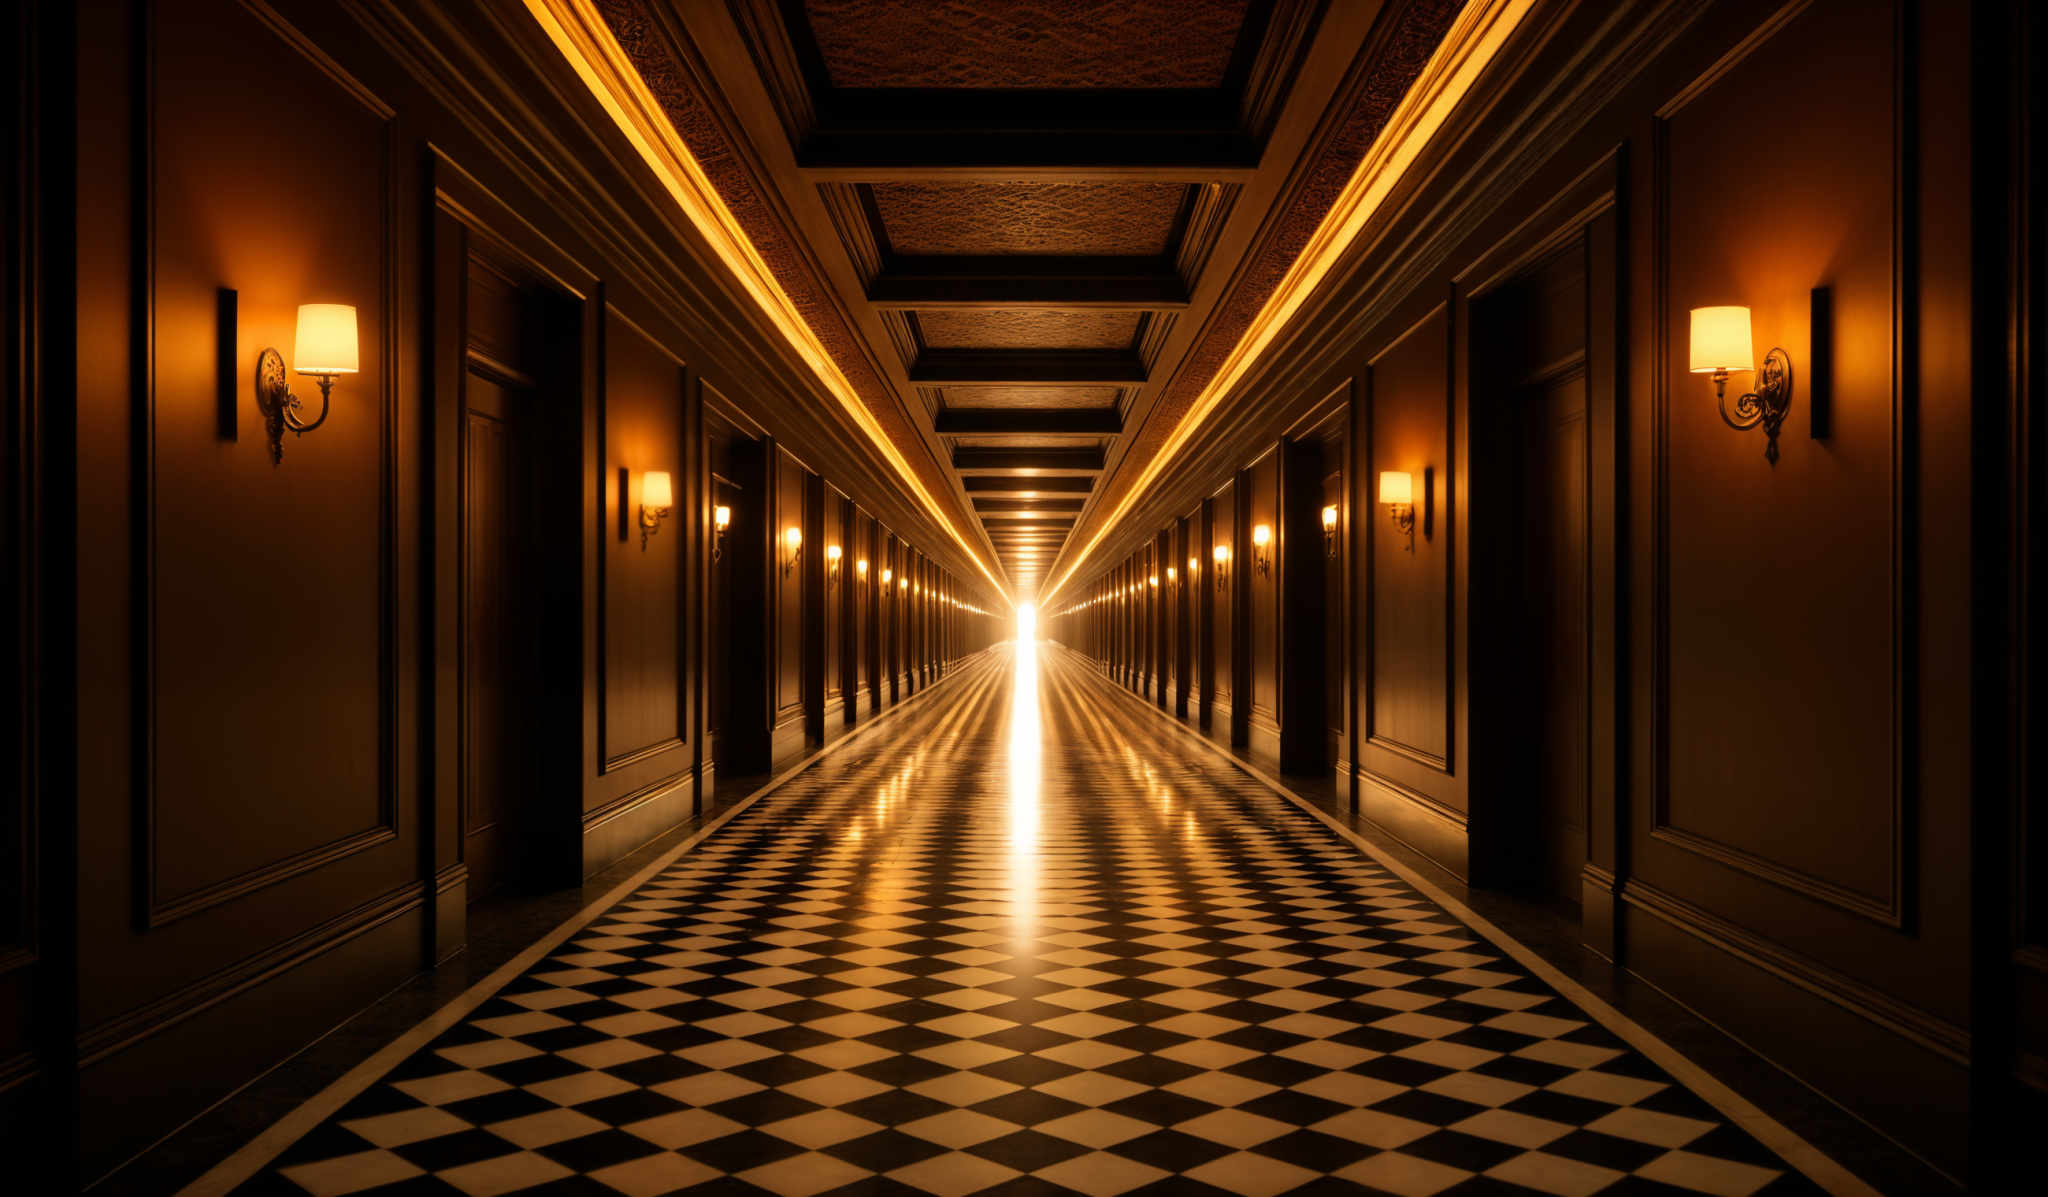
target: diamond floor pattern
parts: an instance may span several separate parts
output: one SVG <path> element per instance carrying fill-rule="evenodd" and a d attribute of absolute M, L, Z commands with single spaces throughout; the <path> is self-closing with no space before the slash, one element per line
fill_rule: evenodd
<path fill-rule="evenodd" d="M 1816 1190 L 1768 1149 L 1445 910 L 1217 756 L 1131 709 L 1070 660 L 1048 650 L 1036 662 L 992 664 L 807 769 L 712 833 L 290 1147 L 242 1193 L 913 1194 L 1169 1194 L 1790 1193 Z"/>

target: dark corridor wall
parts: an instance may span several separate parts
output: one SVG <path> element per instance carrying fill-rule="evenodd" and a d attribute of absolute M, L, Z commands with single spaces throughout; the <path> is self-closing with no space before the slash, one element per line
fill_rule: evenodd
<path fill-rule="evenodd" d="M 1049 634 L 1122 677 L 1133 657 L 1120 629 L 1151 597 L 1130 583 L 1155 535 L 1200 502 L 1232 577 L 1190 594 L 1216 621 L 1191 651 L 1212 653 L 1186 718 L 1257 761 L 1326 775 L 1365 818 L 1474 884 L 1544 890 L 1579 907 L 1584 943 L 1646 978 L 1956 1177 L 1999 1167 L 1997 1130 L 2037 1116 L 2048 1079 L 2041 920 L 2025 916 L 2048 875 L 2029 741 L 2039 739 L 2026 582 L 2040 548 L 2023 534 L 2040 506 L 2039 6 L 1733 1 L 1542 7 L 1477 91 L 1456 144 L 1433 147 L 1275 346 L 1105 544 L 1104 559 L 1053 598 Z M 1713 303 L 1750 306 L 1758 355 L 1781 345 L 1794 361 L 1795 401 L 1771 465 L 1761 435 L 1724 426 L 1708 378 L 1688 372 L 1688 311 Z M 1324 467 L 1287 447 L 1326 437 L 1332 402 L 1343 427 L 1335 567 L 1347 595 L 1323 641 L 1276 649 L 1272 613 L 1327 600 L 1322 574 L 1289 567 L 1327 549 L 1273 505 Z M 1290 670 L 1320 678 L 1337 662 L 1338 745 L 1301 762 L 1280 751 Z M 1413 538 L 1377 495 L 1383 470 L 1413 478 Z M 1272 527 L 1277 567 L 1257 567 L 1251 529 Z"/>
<path fill-rule="evenodd" d="M 903 663 L 927 680 L 1006 633 L 969 605 L 996 605 L 961 552 L 863 449 L 846 418 L 720 267 L 529 17 L 503 3 L 90 2 L 7 7 L 6 350 L 10 778 L 0 797 L 0 1121 L 63 1169 L 70 1135 L 80 1181 L 99 1176 L 416 972 L 463 946 L 471 890 L 568 885 L 676 825 L 704 801 L 732 744 L 752 734 L 767 750 L 727 777 L 777 766 L 849 725 L 820 711 L 824 612 L 854 582 L 821 564 L 828 545 L 857 556 L 806 489 L 854 500 L 921 551 L 920 590 L 889 606 L 920 615 Z M 252 384 L 260 349 L 292 351 L 297 304 L 354 304 L 362 369 L 336 380 L 328 422 L 270 455 Z M 714 533 L 712 489 L 737 439 L 774 461 L 776 489 L 733 492 L 734 529 Z M 672 509 L 643 530 L 646 477 L 671 475 Z M 759 565 L 743 606 L 712 558 Z M 713 629 L 725 669 L 754 653 L 757 674 L 711 682 Z M 791 526 L 806 546 L 792 569 L 776 553 Z M 879 570 L 868 571 L 858 607 L 876 609 Z M 766 701 L 742 710 L 727 701 L 750 684 Z M 715 744 L 706 733 L 713 698 L 726 703 Z"/>

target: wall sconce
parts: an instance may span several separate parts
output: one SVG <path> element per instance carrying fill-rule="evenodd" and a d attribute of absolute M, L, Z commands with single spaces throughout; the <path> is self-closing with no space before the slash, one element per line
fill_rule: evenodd
<path fill-rule="evenodd" d="M 1159 585 L 1159 577 L 1156 573 L 1149 576 L 1149 583 L 1152 588 L 1156 589 Z"/>
<path fill-rule="evenodd" d="M 1226 582 L 1231 551 L 1227 544 L 1216 544 L 1213 549 L 1215 587 L 1218 593 L 1223 592 Z"/>
<path fill-rule="evenodd" d="M 1169 565 L 1166 572 L 1167 583 L 1171 584 L 1175 582 L 1177 578 L 1175 567 Z"/>
<path fill-rule="evenodd" d="M 1771 348 L 1759 369 L 1754 363 L 1749 309 L 1740 305 L 1693 308 L 1690 314 L 1690 372 L 1712 374 L 1721 416 L 1730 427 L 1741 432 L 1762 425 L 1767 437 L 1765 459 L 1774 466 L 1778 457 L 1777 438 L 1791 401 L 1792 373 L 1790 358 L 1781 348 Z M 1732 417 L 1725 400 L 1725 385 L 1731 371 L 1756 371 L 1756 389 L 1739 397 Z"/>
<path fill-rule="evenodd" d="M 886 568 L 881 572 L 881 583 L 885 590 L 893 579 L 893 571 Z"/>
<path fill-rule="evenodd" d="M 855 561 L 855 570 L 858 583 L 864 585 L 869 571 L 869 563 L 867 559 L 861 558 Z"/>
<path fill-rule="evenodd" d="M 1388 506 L 1394 525 L 1409 537 L 1408 551 L 1413 553 L 1415 518 L 1413 495 L 1413 476 L 1407 472 L 1382 471 L 1379 477 L 1378 498 L 1381 504 Z"/>
<path fill-rule="evenodd" d="M 1269 549 L 1272 538 L 1272 531 L 1269 525 L 1262 523 L 1253 527 L 1252 536 L 1255 568 L 1263 576 L 1270 575 L 1271 557 Z"/>
<path fill-rule="evenodd" d="M 642 529 L 642 548 L 646 550 L 649 537 L 658 531 L 662 520 L 669 514 L 673 504 L 672 483 L 671 475 L 666 471 L 654 470 L 643 473 L 639 522 Z"/>
<path fill-rule="evenodd" d="M 841 546 L 837 545 L 828 545 L 825 550 L 826 562 L 826 582 L 828 586 L 836 583 L 838 576 L 843 553 Z"/>
<path fill-rule="evenodd" d="M 801 555 L 803 536 L 800 528 L 793 525 L 786 528 L 783 536 L 784 556 L 782 571 L 785 577 L 792 571 Z"/>
<path fill-rule="evenodd" d="M 898 584 L 899 592 L 907 591 L 910 584 L 908 578 L 898 579 Z"/>
<path fill-rule="evenodd" d="M 323 402 L 319 416 L 308 423 L 302 418 L 303 402 L 289 389 L 284 361 L 276 349 L 268 346 L 259 355 L 256 371 L 257 406 L 264 416 L 273 466 L 281 464 L 283 431 L 288 427 L 297 435 L 316 429 L 327 419 L 335 376 L 358 373 L 359 363 L 355 307 L 341 304 L 305 304 L 298 307 L 295 340 L 295 372 L 316 377 Z"/>
<path fill-rule="evenodd" d="M 721 559 L 723 544 L 732 519 L 731 507 L 724 505 L 714 506 L 713 522 L 714 526 L 714 537 L 712 553 L 712 560 L 715 562 Z"/>
<path fill-rule="evenodd" d="M 1336 505 L 1325 505 L 1321 510 L 1321 521 L 1327 557 L 1334 559 L 1337 554 L 1337 526 L 1339 513 Z"/>

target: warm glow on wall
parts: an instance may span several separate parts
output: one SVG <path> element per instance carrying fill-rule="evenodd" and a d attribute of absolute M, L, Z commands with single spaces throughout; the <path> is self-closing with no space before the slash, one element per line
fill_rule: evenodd
<path fill-rule="evenodd" d="M 1378 498 L 1381 504 L 1392 505 L 1411 504 L 1413 500 L 1412 475 L 1406 472 L 1384 471 L 1379 475 Z"/>

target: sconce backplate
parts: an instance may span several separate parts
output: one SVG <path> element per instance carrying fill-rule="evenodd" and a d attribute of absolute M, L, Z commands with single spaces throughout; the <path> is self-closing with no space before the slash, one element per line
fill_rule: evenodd
<path fill-rule="evenodd" d="M 1773 347 L 1756 372 L 1756 389 L 1738 397 L 1731 416 L 1723 392 L 1719 399 L 1721 415 L 1729 426 L 1739 431 L 1746 430 L 1762 425 L 1767 437 L 1765 457 L 1774 466 L 1779 455 L 1777 444 L 1780 427 L 1789 411 L 1792 392 L 1792 365 L 1788 354 L 1781 348 Z"/>
<path fill-rule="evenodd" d="M 282 435 L 285 425 L 285 412 L 290 396 L 284 361 L 276 349 L 266 348 L 259 354 L 255 374 L 256 397 L 259 410 L 264 417 L 267 439 L 274 467 L 282 462 Z"/>

